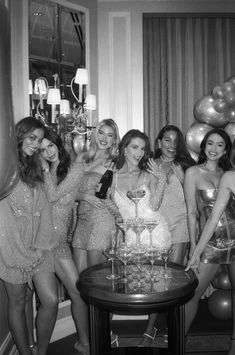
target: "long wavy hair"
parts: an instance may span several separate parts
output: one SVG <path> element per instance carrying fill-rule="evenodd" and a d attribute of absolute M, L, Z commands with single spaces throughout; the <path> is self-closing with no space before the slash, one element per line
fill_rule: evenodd
<path fill-rule="evenodd" d="M 91 138 L 91 139 L 88 151 L 84 154 L 84 158 L 85 162 L 88 162 L 93 160 L 95 156 L 98 149 L 97 138 L 99 130 L 101 127 L 106 126 L 110 127 L 113 129 L 115 142 L 114 143 L 107 151 L 107 159 L 110 159 L 115 161 L 118 154 L 118 147 L 120 140 L 119 131 L 118 127 L 116 123 L 113 119 L 109 118 L 108 119 L 104 119 L 98 123 L 98 124 L 92 133 Z"/>
<path fill-rule="evenodd" d="M 138 165 L 140 169 L 141 170 L 145 170 L 147 166 L 147 162 L 151 154 L 150 142 L 148 136 L 144 133 L 136 129 L 132 129 L 127 132 L 123 137 L 119 145 L 119 154 L 117 159 L 116 166 L 117 169 L 121 169 L 126 161 L 125 152 L 125 148 L 129 145 L 132 140 L 133 139 L 138 138 L 142 139 L 145 143 L 145 148 L 144 155 L 140 161 Z"/>
<path fill-rule="evenodd" d="M 202 164 L 207 161 L 207 157 L 205 153 L 205 149 L 208 139 L 212 134 L 216 134 L 218 135 L 224 140 L 225 144 L 225 152 L 221 157 L 218 162 L 218 166 L 224 171 L 231 169 L 232 165 L 230 159 L 231 150 L 232 144 L 229 135 L 221 128 L 214 128 L 207 132 L 200 144 L 200 151 L 197 164 L 199 165 Z"/>
<path fill-rule="evenodd" d="M 154 148 L 154 157 L 155 159 L 159 158 L 162 154 L 162 150 L 159 146 L 158 141 L 163 139 L 165 133 L 171 131 L 176 132 L 177 137 L 176 154 L 174 159 L 174 163 L 180 165 L 184 171 L 189 167 L 195 165 L 196 163 L 192 157 L 191 156 L 187 148 L 183 134 L 179 128 L 177 126 L 173 125 L 165 125 L 160 131 L 155 141 Z"/>
<path fill-rule="evenodd" d="M 43 123 L 34 117 L 28 116 L 19 121 L 15 126 L 16 137 L 17 141 L 19 160 L 19 169 L 20 179 L 29 186 L 34 187 L 39 183 L 43 182 L 41 171 L 41 164 L 38 156 L 38 152 L 37 152 L 31 156 L 24 156 L 22 149 L 24 139 L 30 136 L 31 133 L 37 129 L 42 129 L 45 133 L 45 127 Z"/>
<path fill-rule="evenodd" d="M 69 154 L 66 150 L 63 143 L 61 138 L 60 137 L 56 132 L 49 128 L 46 128 L 44 137 L 56 145 L 58 149 L 58 156 L 60 161 L 56 171 L 57 175 L 57 184 L 64 180 L 64 179 L 68 173 L 71 163 L 71 158 Z M 48 162 L 50 167 L 51 163 L 52 162 Z"/>
<path fill-rule="evenodd" d="M 230 157 L 230 161 L 234 170 L 235 166 L 235 138 L 232 144 Z"/>

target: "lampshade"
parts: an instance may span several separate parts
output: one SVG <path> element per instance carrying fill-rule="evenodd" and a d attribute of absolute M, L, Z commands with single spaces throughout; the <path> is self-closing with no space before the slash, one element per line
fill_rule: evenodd
<path fill-rule="evenodd" d="M 60 104 L 61 100 L 60 90 L 56 88 L 50 88 L 48 91 L 47 99 L 47 103 L 50 104 L 54 105 L 59 104 Z"/>
<path fill-rule="evenodd" d="M 46 95 L 47 91 L 47 83 L 46 79 L 43 78 L 39 78 L 35 80 L 34 93 L 38 95 Z"/>
<path fill-rule="evenodd" d="M 96 96 L 91 94 L 90 94 L 86 96 L 84 107 L 88 110 L 96 110 Z"/>
<path fill-rule="evenodd" d="M 60 113 L 61 115 L 65 115 L 70 113 L 70 105 L 69 100 L 63 99 L 62 99 L 60 103 Z"/>
<path fill-rule="evenodd" d="M 75 78 L 74 81 L 76 84 L 87 85 L 88 83 L 88 73 L 87 69 L 83 68 L 78 68 L 76 72 Z"/>

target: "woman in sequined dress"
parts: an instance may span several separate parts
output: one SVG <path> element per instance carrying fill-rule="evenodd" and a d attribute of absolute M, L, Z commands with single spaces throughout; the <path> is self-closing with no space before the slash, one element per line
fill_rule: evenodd
<path fill-rule="evenodd" d="M 44 125 L 39 121 L 32 117 L 27 117 L 16 123 L 16 135 L 18 147 L 19 161 L 19 182 L 9 195 L 0 201 L 0 277 L 3 281 L 8 297 L 9 326 L 14 340 L 18 350 L 21 355 L 25 355 L 38 354 L 36 344 L 29 344 L 29 339 L 25 309 L 27 289 L 27 284 L 32 285 L 32 276 L 37 268 L 45 262 L 45 250 L 52 248 L 57 244 L 53 237 L 50 209 L 43 187 L 39 161 L 37 152 L 44 135 Z M 45 288 L 45 284 L 38 282 L 36 289 L 40 292 L 40 297 L 39 318 L 37 322 L 37 334 L 39 343 L 44 341 L 44 337 L 54 326 L 53 316 L 54 312 L 50 303 L 50 296 Z M 46 354 L 41 350 L 40 355 Z"/>
<path fill-rule="evenodd" d="M 213 206 L 205 202 L 212 200 L 212 195 L 207 193 L 200 198 L 204 201 L 205 211 L 206 213 L 208 209 L 212 210 L 208 218 L 200 236 L 199 242 L 194 250 L 193 254 L 188 263 L 186 270 L 192 267 L 198 276 L 199 284 L 196 290 L 195 296 L 186 305 L 186 329 L 187 331 L 194 317 L 195 313 L 191 314 L 195 301 L 197 303 L 198 295 L 202 294 L 213 278 L 220 264 L 227 264 L 228 266 L 230 280 L 232 287 L 232 301 L 233 327 L 230 348 L 228 355 L 235 355 L 235 169 L 225 172 L 221 179 L 215 203 L 213 200 Z M 231 158 L 232 165 L 235 167 L 235 143 L 233 143 Z M 208 265 L 207 271 L 205 271 L 205 265 Z"/>
<path fill-rule="evenodd" d="M 77 187 L 83 174 L 82 165 L 75 162 L 71 167 L 70 155 L 66 151 L 60 137 L 52 129 L 46 129 L 44 138 L 41 143 L 40 152 L 43 169 L 44 180 L 44 184 L 48 198 L 52 206 L 52 216 L 54 231 L 57 241 L 57 247 L 53 249 L 54 265 L 54 272 L 60 279 L 66 288 L 71 299 L 71 308 L 72 314 L 80 340 L 75 344 L 75 348 L 80 354 L 89 355 L 89 342 L 88 333 L 87 314 L 86 307 L 80 296 L 76 284 L 79 278 L 68 241 L 68 233 L 71 232 L 71 224 L 73 224 L 75 204 L 75 196 Z"/>
<path fill-rule="evenodd" d="M 231 142 L 229 136 L 223 129 L 217 128 L 211 130 L 206 134 L 201 143 L 201 148 L 197 165 L 189 168 L 186 172 L 184 187 L 188 213 L 188 220 L 190 240 L 191 247 L 190 252 L 190 258 L 195 252 L 197 243 L 201 240 L 201 236 L 203 228 L 210 215 L 216 199 L 219 184 L 224 172 L 231 168 L 230 158 Z M 214 252 L 209 256 L 210 252 L 214 249 L 208 249 L 202 256 L 200 266 L 199 284 L 197 288 L 194 296 L 186 306 L 186 332 L 187 332 L 195 316 L 198 309 L 199 301 L 214 277 L 217 270 L 221 262 L 220 257 L 216 260 Z"/>
<path fill-rule="evenodd" d="M 73 240 L 73 253 L 75 262 L 79 273 L 88 267 L 98 263 L 104 261 L 103 251 L 110 246 L 110 235 L 112 230 L 116 228 L 115 221 L 115 217 L 106 206 L 104 201 L 102 201 L 95 196 L 98 184 L 102 176 L 110 166 L 117 155 L 117 151 L 119 140 L 119 134 L 117 124 L 111 119 L 104 119 L 98 124 L 93 133 L 88 151 L 81 154 L 78 158 L 84 167 L 85 173 L 82 178 L 78 190 L 78 198 L 79 202 L 78 215 L 78 221 Z"/>

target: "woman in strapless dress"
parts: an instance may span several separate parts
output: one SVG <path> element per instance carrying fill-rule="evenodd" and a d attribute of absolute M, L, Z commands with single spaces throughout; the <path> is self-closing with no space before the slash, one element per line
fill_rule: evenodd
<path fill-rule="evenodd" d="M 200 274 L 198 275 L 199 283 L 198 287 L 196 291 L 196 296 L 199 289 L 205 288 L 211 280 L 214 275 L 214 270 L 218 268 L 219 264 L 227 264 L 228 266 L 230 280 L 232 287 L 232 302 L 233 328 L 231 338 L 230 349 L 227 355 L 231 355 L 235 354 L 235 326 L 234 324 L 235 316 L 235 235 L 235 171 L 233 167 L 233 170 L 225 172 L 220 182 L 217 197 L 212 210 L 211 209 L 211 204 L 207 202 L 211 200 L 212 196 L 207 189 L 206 193 L 200 193 L 201 206 L 205 208 L 205 215 L 207 212 L 207 207 L 212 211 L 203 229 L 198 243 L 191 258 L 188 263 L 186 270 L 193 268 L 196 272 L 200 269 Z M 212 277 L 209 273 L 207 274 L 202 270 L 203 265 L 212 265 L 211 269 L 213 272 Z M 235 143 L 233 143 L 231 158 L 233 166 L 235 166 Z M 186 306 L 186 315 L 192 308 L 193 298 Z M 186 324 L 187 328 L 191 324 Z"/>
<path fill-rule="evenodd" d="M 223 129 L 216 128 L 209 131 L 205 136 L 201 143 L 198 165 L 190 168 L 186 172 L 184 187 L 185 194 L 188 212 L 189 231 L 191 247 L 190 252 L 190 257 L 194 255 L 198 241 L 200 241 L 203 228 L 211 213 L 217 194 L 220 181 L 225 171 L 229 170 L 231 167 L 230 159 L 231 143 L 229 136 Z M 226 241 L 228 237 L 225 220 L 222 216 L 208 245 L 201 256 L 199 283 L 194 296 L 186 306 L 186 332 L 187 332 L 197 312 L 200 299 L 207 289 L 214 277 L 221 263 L 230 263 L 230 259 L 224 249 L 228 246 Z M 226 219 L 228 220 L 228 213 Z"/>

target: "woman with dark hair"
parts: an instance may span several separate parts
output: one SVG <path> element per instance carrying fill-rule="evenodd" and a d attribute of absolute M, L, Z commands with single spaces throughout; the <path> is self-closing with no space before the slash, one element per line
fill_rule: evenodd
<path fill-rule="evenodd" d="M 18 350 L 21 355 L 25 355 L 38 354 L 36 343 L 30 346 L 26 318 L 26 304 L 27 284 L 32 287 L 32 277 L 38 268 L 45 263 L 46 254 L 46 250 L 53 248 L 56 244 L 52 231 L 51 214 L 51 210 L 43 188 L 43 181 L 41 173 L 41 165 L 38 156 L 38 150 L 44 136 L 45 128 L 43 124 L 38 120 L 32 117 L 26 117 L 17 123 L 15 127 L 18 148 L 19 162 L 18 166 L 20 179 L 17 185 L 8 196 L 0 201 L 0 228 L 1 232 L 0 239 L 1 248 L 0 257 L 0 277 L 3 281 L 8 296 L 9 326 L 14 340 Z M 37 320 L 37 338 L 40 345 L 47 341 L 47 333 L 53 330 L 54 324 L 54 309 L 51 305 L 51 298 L 46 288 L 46 283 L 37 282 L 36 289 L 39 294 L 40 303 Z M 43 348 L 39 348 L 40 355 L 44 355 L 45 353 Z"/>
<path fill-rule="evenodd" d="M 201 239 L 202 230 L 206 222 L 210 215 L 217 196 L 220 181 L 224 173 L 231 168 L 230 158 L 231 142 L 227 133 L 222 128 L 214 128 L 207 133 L 200 144 L 201 150 L 199 156 L 198 165 L 189 168 L 186 172 L 184 187 L 188 213 L 188 222 L 191 248 L 190 249 L 190 257 L 195 254 L 195 249 L 198 250 L 197 244 Z M 186 332 L 187 332 L 196 314 L 200 299 L 205 292 L 216 272 L 220 262 L 220 258 L 216 259 L 216 254 L 213 244 L 206 248 L 201 258 L 199 284 L 193 297 L 186 306 Z M 219 243 L 221 227 L 219 227 L 217 232 L 213 238 Z M 225 227 L 223 219 L 220 225 Z"/>
<path fill-rule="evenodd" d="M 119 145 L 119 154 L 117 159 L 116 168 L 112 189 L 112 197 L 115 203 L 118 208 L 123 220 L 135 218 L 135 204 L 127 196 L 127 191 L 144 191 L 144 195 L 139 202 L 137 206 L 138 212 L 138 216 L 144 221 L 154 221 L 159 223 L 152 232 L 152 240 L 154 245 L 160 248 L 163 248 L 170 245 L 170 235 L 167 224 L 164 218 L 158 211 L 161 204 L 162 199 L 166 182 L 166 176 L 160 169 L 152 171 L 152 161 L 150 158 L 150 145 L 148 137 L 139 130 L 134 129 L 127 132 L 123 137 Z M 150 238 L 149 230 L 146 227 L 140 236 L 141 243 L 145 244 L 149 244 Z M 130 229 L 127 233 L 127 239 L 134 240 L 133 232 Z"/>
<path fill-rule="evenodd" d="M 156 164 L 162 168 L 167 175 L 167 182 L 160 211 L 165 217 L 170 229 L 172 240 L 172 252 L 169 258 L 170 261 L 183 264 L 188 245 L 189 239 L 187 220 L 187 211 L 183 189 L 184 173 L 186 169 L 195 164 L 188 151 L 181 130 L 177 127 L 173 125 L 168 125 L 163 127 L 159 133 L 155 142 L 155 155 L 154 155 Z"/>
<path fill-rule="evenodd" d="M 52 219 L 57 242 L 57 246 L 51 252 L 54 259 L 54 272 L 60 279 L 66 288 L 70 297 L 72 314 L 80 340 L 75 345 L 76 350 L 82 355 L 89 355 L 89 342 L 88 333 L 87 314 L 86 307 L 80 296 L 76 284 L 79 278 L 75 263 L 73 261 L 70 247 L 68 243 L 68 235 L 71 230 L 71 225 L 73 221 L 76 195 L 76 189 L 80 182 L 83 172 L 80 164 L 74 163 L 72 167 L 70 156 L 65 149 L 60 136 L 51 129 L 47 129 L 41 144 L 40 151 L 44 177 L 44 184 L 48 198 L 52 205 Z"/>
<path fill-rule="evenodd" d="M 207 205 L 204 228 L 201 231 L 200 238 L 187 265 L 186 271 L 192 267 L 197 274 L 199 283 L 194 296 L 186 305 L 186 332 L 187 332 L 196 314 L 198 304 L 200 297 L 204 292 L 214 277 L 216 272 L 221 264 L 227 264 L 229 272 L 230 281 L 232 286 L 232 303 L 233 325 L 230 348 L 228 355 L 233 355 L 235 352 L 235 182 L 235 162 L 234 158 L 235 146 L 233 142 L 231 157 L 231 161 L 233 169 L 224 173 L 219 183 L 219 188 L 216 200 L 212 199 L 214 207 Z M 221 165 L 223 160 L 224 168 L 228 165 L 228 155 L 226 151 L 220 161 Z M 208 155 L 207 145 L 208 140 L 211 139 L 210 133 L 203 144 L 206 155 Z M 205 194 L 209 197 L 208 191 L 204 186 L 199 186 Z M 228 140 L 224 135 L 224 142 Z M 230 150 L 229 143 L 226 149 Z M 212 190 L 209 191 L 213 192 L 214 186 L 212 186 Z"/>

